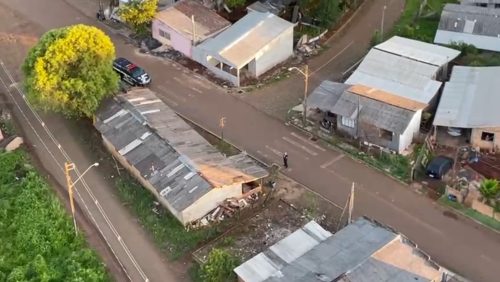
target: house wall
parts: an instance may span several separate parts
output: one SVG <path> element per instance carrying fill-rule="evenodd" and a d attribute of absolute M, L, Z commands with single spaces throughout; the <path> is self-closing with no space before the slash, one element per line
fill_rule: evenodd
<path fill-rule="evenodd" d="M 399 153 L 401 153 L 411 145 L 415 136 L 419 133 L 420 129 L 421 118 L 422 114 L 422 110 L 418 110 L 414 115 L 404 133 L 398 136 L 399 141 L 393 145 L 395 145 L 395 149 L 393 149 Z"/>
<path fill-rule="evenodd" d="M 141 185 L 151 192 L 161 204 L 169 210 L 171 214 L 175 216 L 178 220 L 185 224 L 182 220 L 181 214 L 170 205 L 164 198 L 160 196 L 158 191 L 145 179 L 141 176 L 140 172 L 127 161 L 124 156 L 118 153 L 115 147 L 102 135 L 103 143 L 104 145 L 111 154 L 118 160 L 120 164 L 128 170 L 131 175 L 141 183 Z"/>
<path fill-rule="evenodd" d="M 241 183 L 240 183 L 222 188 L 215 188 L 206 194 L 190 206 L 181 212 L 181 221 L 185 224 L 201 218 L 214 209 L 226 199 L 234 197 L 238 198 L 242 196 L 242 187 Z"/>
<path fill-rule="evenodd" d="M 152 37 L 161 42 L 162 44 L 170 46 L 174 49 L 184 54 L 187 58 L 192 58 L 192 38 L 189 38 L 173 29 L 158 19 L 154 19 L 152 23 Z M 160 36 L 159 31 L 160 29 L 165 32 L 170 34 L 170 40 Z"/>
<path fill-rule="evenodd" d="M 214 54 L 209 51 L 199 47 L 200 46 L 193 46 L 192 59 L 206 67 L 208 69 L 218 77 L 227 81 L 231 83 L 238 88 L 240 86 L 240 82 L 238 77 L 233 75 L 232 74 L 220 69 L 219 67 L 213 65 L 208 62 L 209 55 L 220 62 L 224 62 L 224 60 L 217 55 L 219 54 Z"/>
<path fill-rule="evenodd" d="M 338 115 L 337 122 L 337 131 L 338 131 L 344 134 L 352 137 L 356 137 L 357 135 L 356 122 L 355 120 L 355 124 L 354 128 L 349 127 L 342 124 L 342 116 Z"/>
<path fill-rule="evenodd" d="M 496 151 L 500 149 L 500 127 L 496 127 L 498 128 L 473 128 L 471 132 L 471 145 L 474 147 L 478 147 L 482 150 L 486 150 L 489 151 L 494 150 Z M 481 137 L 483 132 L 487 132 L 494 133 L 495 135 L 493 141 L 487 141 L 481 140 Z"/>
<path fill-rule="evenodd" d="M 293 26 L 292 26 L 269 44 L 266 46 L 257 54 L 255 59 L 249 65 L 249 71 L 253 76 L 258 77 L 278 64 L 284 61 L 293 55 Z"/>
<path fill-rule="evenodd" d="M 437 30 L 435 38 L 434 43 L 446 44 L 450 44 L 452 42 L 462 42 L 474 45 L 476 48 L 481 49 L 500 52 L 500 38 L 487 36 L 470 34 L 466 33 L 462 33 L 449 31 Z"/>

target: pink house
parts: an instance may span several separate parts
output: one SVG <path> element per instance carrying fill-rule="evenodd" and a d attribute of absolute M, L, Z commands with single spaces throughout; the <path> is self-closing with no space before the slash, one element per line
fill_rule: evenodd
<path fill-rule="evenodd" d="M 169 46 L 190 58 L 192 57 L 192 47 L 202 42 L 206 39 L 219 33 L 231 25 L 230 22 L 223 18 L 213 11 L 207 8 L 197 1 L 193 0 L 182 0 L 164 10 L 157 13 L 152 23 L 152 36 L 163 44 Z"/>

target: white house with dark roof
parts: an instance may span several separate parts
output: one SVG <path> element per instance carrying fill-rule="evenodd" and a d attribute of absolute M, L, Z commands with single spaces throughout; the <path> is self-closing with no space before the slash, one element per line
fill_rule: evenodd
<path fill-rule="evenodd" d="M 193 59 L 206 67 L 217 76 L 232 83 L 239 87 L 241 79 L 245 77 L 252 78 L 256 78 L 293 55 L 293 34 L 294 24 L 291 23 L 269 12 L 263 13 L 254 11 L 250 11 L 248 14 L 231 26 L 216 36 L 208 39 L 193 49 Z"/>
<path fill-rule="evenodd" d="M 479 49 L 500 52 L 500 9 L 480 7 L 469 5 L 446 4 L 442 12 L 440 22 L 434 40 L 435 43 L 443 44 L 460 43 L 464 43 L 473 45 Z"/>
<path fill-rule="evenodd" d="M 186 225 L 204 216 L 227 198 L 241 198 L 260 189 L 261 185 L 260 180 L 269 173 L 244 153 L 228 157 L 223 155 L 164 103 L 149 89 L 143 88 L 133 90 L 104 102 L 96 115 L 95 126 L 102 136 L 104 144 L 117 160 L 175 216 L 182 224 Z"/>

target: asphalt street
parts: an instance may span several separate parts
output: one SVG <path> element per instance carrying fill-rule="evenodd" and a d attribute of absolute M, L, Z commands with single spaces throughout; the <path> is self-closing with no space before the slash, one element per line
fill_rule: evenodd
<path fill-rule="evenodd" d="M 282 121 L 263 113 L 253 106 L 230 94 L 224 89 L 189 71 L 169 61 L 137 53 L 132 46 L 124 43 L 123 38 L 106 29 L 116 45 L 117 55 L 127 57 L 148 70 L 155 81 L 151 87 L 168 104 L 181 114 L 217 134 L 219 118 L 226 117 L 225 138 L 250 154 L 267 163 L 281 163 L 281 154 L 288 151 L 290 168 L 284 171 L 286 175 L 308 187 L 338 205 L 343 206 L 352 183 L 356 182 L 355 215 L 367 215 L 393 227 L 405 234 L 439 263 L 475 281 L 498 281 L 498 263 L 500 259 L 500 235 L 463 217 L 449 217 L 444 208 L 430 200 L 415 193 L 405 186 L 355 161 L 339 152 L 312 141 L 301 132 L 285 125 Z M 165 277 L 174 277 L 175 273 L 162 260 L 152 244 L 148 243 L 138 224 L 130 219 L 129 215 L 114 197 L 98 170 L 86 176 L 89 189 L 93 191 L 114 227 L 122 237 L 116 236 L 109 224 L 101 224 L 113 247 L 135 282 L 143 279 L 140 269 L 153 281 L 170 281 Z M 62 0 L 0 0 L 3 4 L 16 11 L 44 30 L 82 22 L 104 27 Z M 375 27 L 373 17 L 379 17 L 379 8 L 375 12 L 361 15 L 342 35 L 330 52 L 339 52 L 339 56 L 332 60 L 320 57 L 317 61 L 330 62 L 317 73 L 322 77 L 333 77 L 332 71 L 342 73 L 349 64 L 345 58 L 361 52 L 355 44 L 366 45 Z M 91 153 L 78 146 L 77 137 L 68 130 L 68 122 L 56 116 L 48 116 L 45 123 L 66 150 L 71 158 L 82 168 L 93 162 Z M 52 157 L 40 147 L 40 158 L 47 160 L 47 169 L 60 170 L 53 163 Z M 292 92 L 303 91 L 296 86 L 289 88 L 281 86 L 275 90 Z M 140 267 L 139 270 L 120 242 L 124 242 Z M 36 143 L 37 137 L 30 133 L 27 139 Z M 379 7 L 383 0 L 373 0 L 374 6 Z M 40 139 L 50 143 L 50 136 L 41 136 Z M 57 144 L 53 144 L 50 151 L 58 152 Z M 36 123 L 35 117 L 28 115 L 28 120 Z M 104 216 L 96 222 L 108 222 Z M 38 128 L 37 132 L 43 132 L 43 128 Z M 93 199 L 89 198 L 87 203 L 92 203 Z M 353 47 L 356 53 L 349 51 Z"/>

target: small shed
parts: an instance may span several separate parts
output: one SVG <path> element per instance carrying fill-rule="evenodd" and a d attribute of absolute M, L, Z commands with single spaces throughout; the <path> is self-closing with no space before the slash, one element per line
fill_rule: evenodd
<path fill-rule="evenodd" d="M 480 7 L 469 5 L 446 4 L 442 12 L 440 22 L 435 37 L 434 42 L 439 44 L 464 43 L 473 45 L 479 49 L 500 52 L 500 9 Z"/>
<path fill-rule="evenodd" d="M 220 16 L 215 12 L 207 8 L 198 1 L 192 0 L 182 0 L 157 13 L 152 23 L 152 36 L 161 43 L 169 46 L 190 58 L 192 57 L 192 47 L 202 42 L 208 38 L 214 36 L 230 26 L 230 22 Z"/>
<path fill-rule="evenodd" d="M 242 77 L 256 78 L 293 55 L 293 24 L 271 13 L 264 13 L 252 11 L 236 23 L 213 38 L 208 39 L 204 42 L 196 46 L 193 51 L 193 59 L 206 67 L 217 76 L 230 82 L 236 86 L 240 86 L 240 81 Z"/>
<path fill-rule="evenodd" d="M 390 228 L 363 216 L 334 234 L 324 229 L 317 222 L 312 221 L 272 246 L 267 250 L 258 254 L 234 269 L 240 281 L 245 282 L 312 282 L 325 281 L 348 282 L 380 282 L 441 281 L 466 281 L 465 279 L 453 280 L 459 276 L 440 266 L 406 237 Z"/>
<path fill-rule="evenodd" d="M 222 154 L 147 88 L 133 90 L 106 101 L 100 108 L 96 116 L 95 127 L 101 133 L 104 144 L 114 157 L 184 225 L 199 219 L 215 208 L 225 200 L 232 197 L 238 199 L 261 189 L 260 180 L 268 175 L 267 171 L 261 167 L 244 153 L 228 157 Z"/>
<path fill-rule="evenodd" d="M 433 123 L 434 126 L 460 128 L 464 130 L 470 131 L 470 144 L 481 149 L 491 151 L 498 151 L 500 148 L 500 112 L 497 107 L 500 105 L 500 79 L 500 67 L 476 67 L 454 66 L 451 76 L 450 81 L 446 83 L 435 116 Z"/>

